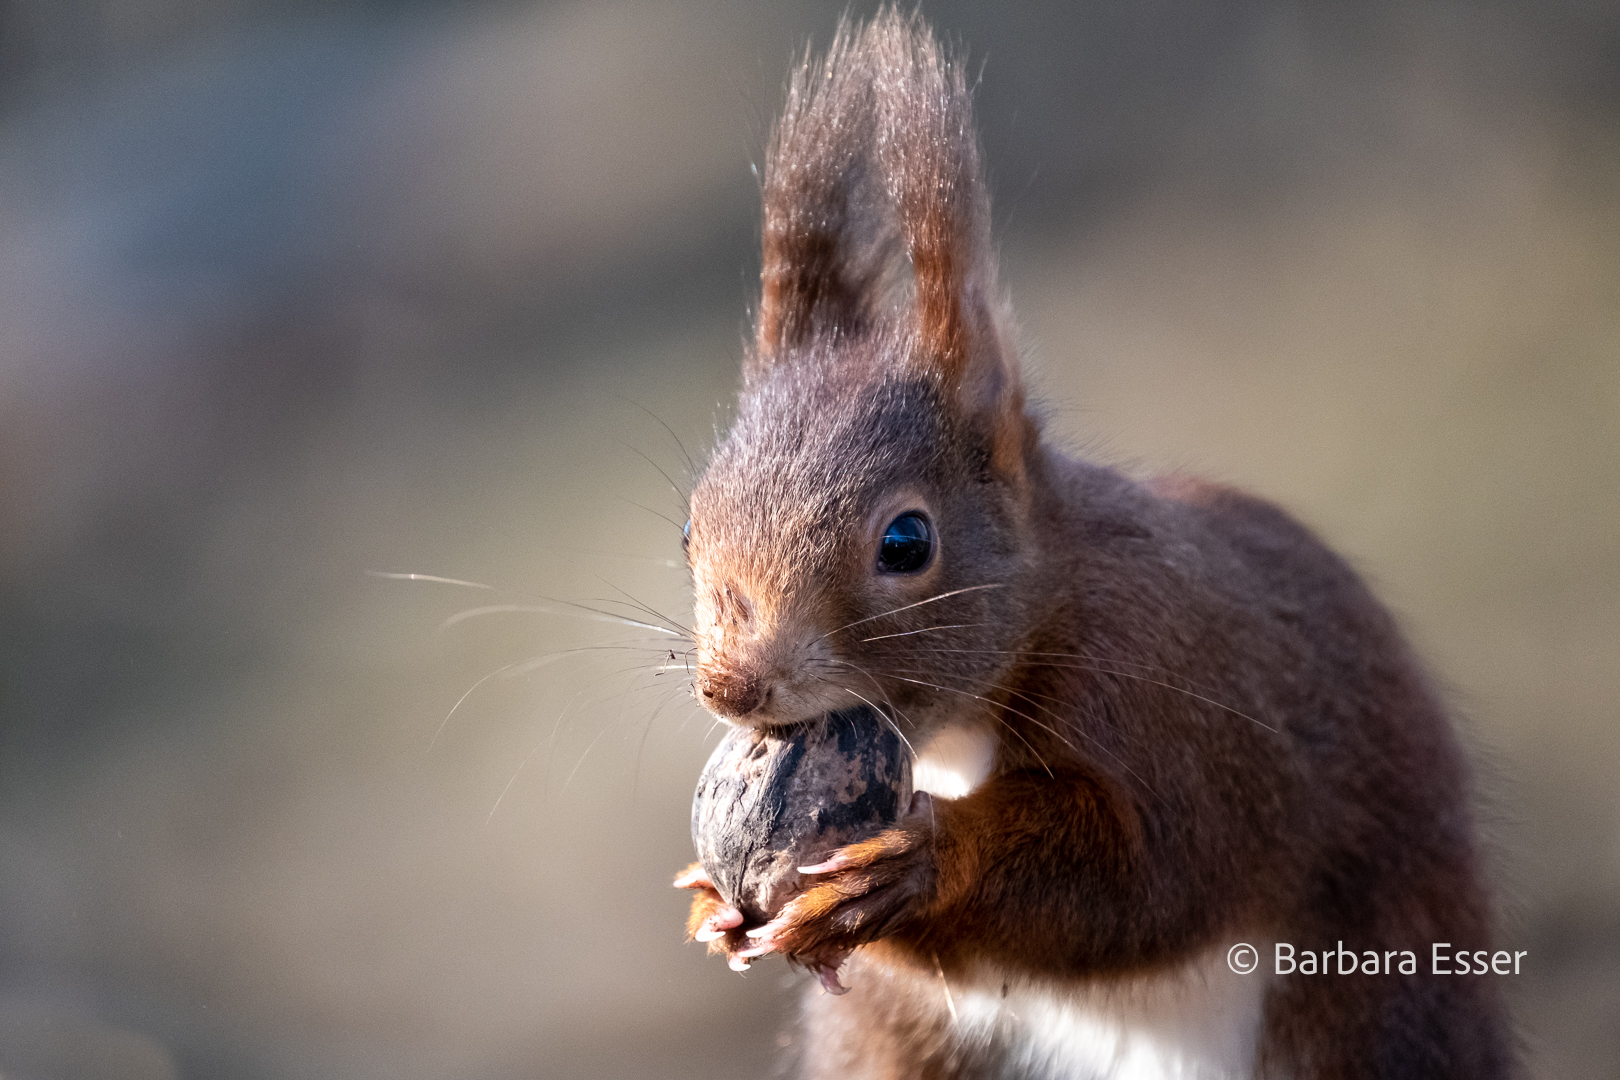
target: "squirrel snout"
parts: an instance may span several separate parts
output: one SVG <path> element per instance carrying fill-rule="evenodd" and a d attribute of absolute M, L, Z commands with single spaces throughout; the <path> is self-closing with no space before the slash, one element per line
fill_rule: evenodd
<path fill-rule="evenodd" d="M 769 690 L 756 675 L 733 671 L 700 671 L 696 679 L 696 687 L 704 705 L 716 713 L 729 718 L 742 718 L 760 708 L 769 698 Z"/>

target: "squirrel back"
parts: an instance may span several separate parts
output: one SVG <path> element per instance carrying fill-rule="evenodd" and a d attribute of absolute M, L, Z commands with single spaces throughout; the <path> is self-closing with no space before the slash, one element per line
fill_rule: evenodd
<path fill-rule="evenodd" d="M 886 716 L 917 753 L 919 799 L 896 827 L 810 868 L 815 884 L 766 926 L 748 931 L 695 867 L 676 882 L 697 890 L 689 929 L 741 967 L 773 950 L 819 973 L 833 994 L 812 999 L 796 1049 L 806 1076 L 1248 1075 L 1302 1077 L 1508 1076 L 1515 1070 L 1508 1027 L 1490 976 L 1428 974 L 1430 944 L 1488 949 L 1493 921 L 1470 817 L 1468 772 L 1443 703 L 1392 619 L 1347 564 L 1283 512 L 1255 497 L 1180 476 L 1142 483 L 1053 449 L 1027 405 L 991 244 L 989 210 L 964 73 L 917 17 L 885 12 L 864 27 L 842 24 L 828 54 L 797 69 L 765 166 L 762 292 L 736 420 L 693 490 L 687 544 L 694 585 L 695 695 L 731 724 L 786 727 L 865 701 Z M 1337 943 L 1357 953 L 1416 952 L 1416 974 L 1270 974 L 1276 943 L 1317 951 Z M 1238 975 L 1226 958 L 1237 941 L 1256 946 L 1260 970 Z"/>

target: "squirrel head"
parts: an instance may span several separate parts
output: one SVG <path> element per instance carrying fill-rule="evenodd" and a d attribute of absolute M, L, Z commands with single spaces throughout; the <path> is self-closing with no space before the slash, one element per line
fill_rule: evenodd
<path fill-rule="evenodd" d="M 694 582 L 695 692 L 701 704 L 730 722 L 760 726 L 789 725 L 866 702 L 923 731 L 945 715 L 972 712 L 1017 640 L 1024 619 L 1038 429 L 1028 415 L 996 282 L 987 203 L 963 66 L 941 50 L 918 18 L 889 11 L 862 28 L 842 24 L 826 59 L 804 61 L 790 81 L 786 109 L 773 134 L 765 167 L 762 290 L 735 423 L 694 488 L 686 544 Z"/>

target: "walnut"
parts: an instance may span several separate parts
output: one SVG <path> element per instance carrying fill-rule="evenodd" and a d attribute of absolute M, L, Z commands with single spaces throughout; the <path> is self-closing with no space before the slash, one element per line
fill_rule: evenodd
<path fill-rule="evenodd" d="M 821 862 L 842 846 L 869 838 L 895 822 L 910 803 L 912 792 L 911 755 L 892 721 L 864 704 L 786 729 L 733 728 L 716 748 L 701 775 L 693 803 L 692 836 L 700 861 L 723 898 L 743 912 L 746 927 L 765 923 L 804 888 L 797 867 Z"/>

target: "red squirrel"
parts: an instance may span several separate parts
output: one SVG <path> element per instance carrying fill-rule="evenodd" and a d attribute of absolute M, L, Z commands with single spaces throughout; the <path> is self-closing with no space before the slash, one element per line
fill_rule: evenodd
<path fill-rule="evenodd" d="M 740 968 L 772 951 L 816 972 L 832 994 L 811 992 L 792 1049 L 803 1077 L 1046 1077 L 1489 1078 L 1518 1075 L 1512 1034 L 1492 975 L 1431 973 L 1431 948 L 1489 948 L 1494 922 L 1471 813 L 1468 770 L 1445 706 L 1393 620 L 1349 566 L 1282 510 L 1237 490 L 1176 475 L 1142 482 L 1052 447 L 1025 399 L 1008 310 L 998 289 L 988 202 L 964 69 L 918 18 L 887 10 L 865 25 L 842 24 L 827 55 L 797 68 L 763 167 L 763 287 L 734 423 L 694 487 L 686 543 L 694 590 L 694 691 L 700 703 L 732 725 L 789 726 L 866 701 L 892 720 L 914 750 L 917 797 L 895 826 L 805 869 L 810 886 L 766 925 L 748 928 L 695 863 L 675 883 L 695 891 L 687 930 Z M 1327 949 L 1384 958 L 1378 973 L 1278 974 L 1284 944 L 1295 957 Z M 1403 949 L 1417 957 L 1413 973 L 1390 966 Z"/>

